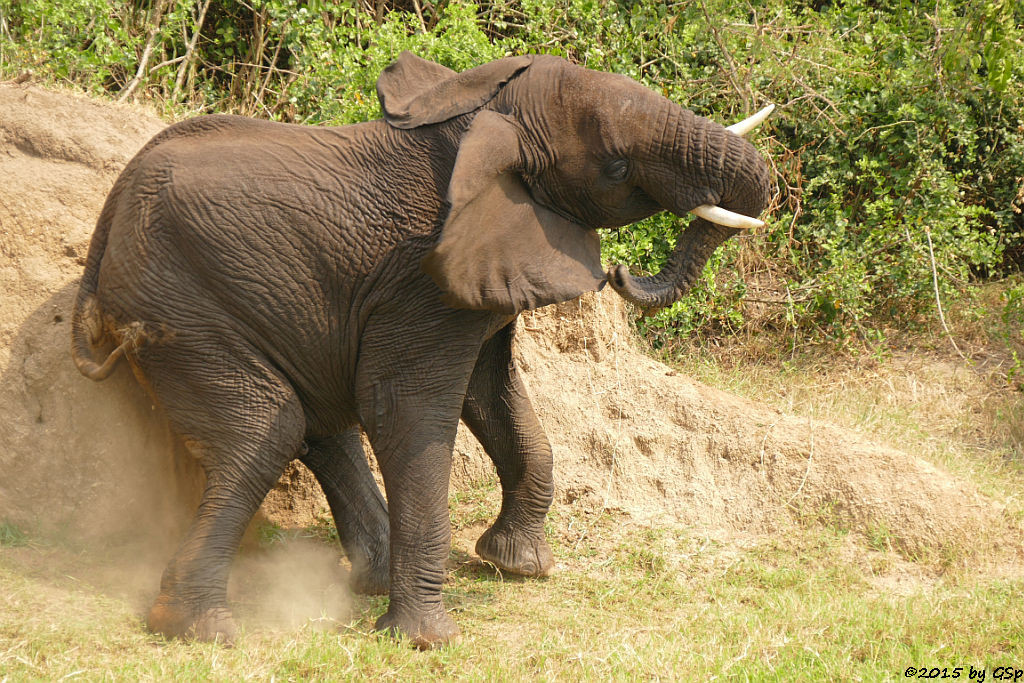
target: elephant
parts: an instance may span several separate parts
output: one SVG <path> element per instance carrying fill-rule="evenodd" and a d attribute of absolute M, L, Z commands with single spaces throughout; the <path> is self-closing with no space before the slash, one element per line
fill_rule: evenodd
<path fill-rule="evenodd" d="M 405 636 L 422 649 L 444 643 L 459 633 L 440 596 L 451 535 L 447 507 L 450 465 L 457 425 L 462 419 L 494 462 L 502 490 L 501 511 L 476 544 L 476 553 L 505 572 L 545 577 L 555 564 L 543 525 L 553 498 L 552 451 L 531 405 L 511 352 L 518 313 L 610 286 L 629 301 L 643 307 L 666 306 L 684 295 L 718 245 L 742 229 L 758 225 L 769 196 L 768 165 L 744 135 L 767 111 L 727 130 L 625 76 L 591 70 L 551 55 L 510 56 L 459 73 L 405 51 L 378 76 L 382 119 L 338 127 L 296 125 L 224 115 L 199 116 L 170 126 L 150 140 L 126 166 L 108 194 L 91 240 L 72 318 L 72 357 L 83 375 L 100 381 L 124 358 L 206 474 L 206 486 L 190 528 L 165 570 L 146 625 L 165 636 L 230 641 L 237 632 L 225 597 L 229 568 L 247 524 L 288 463 L 297 458 L 311 469 L 327 495 L 357 591 L 390 595 L 375 629 Z M 683 216 L 695 213 L 659 274 L 633 277 L 625 266 L 602 267 L 598 228 L 623 226 L 665 210 Z M 386 501 L 372 478 L 357 430 L 364 430 L 380 468 Z"/>

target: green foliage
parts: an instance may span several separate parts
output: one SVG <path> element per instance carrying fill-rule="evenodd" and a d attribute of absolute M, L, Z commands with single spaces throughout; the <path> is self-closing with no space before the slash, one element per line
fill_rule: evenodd
<path fill-rule="evenodd" d="M 144 18 L 132 6 L 114 7 L 103 0 L 69 0 L 57 2 L 42 0 L 5 0 L 0 3 L 0 53 L 4 68 L 31 66 L 46 69 L 53 77 L 83 85 L 93 92 L 100 92 L 118 82 L 127 80 L 126 74 L 135 64 L 140 46 L 140 35 L 134 29 Z"/>
<path fill-rule="evenodd" d="M 1006 290 L 1003 294 L 1003 299 L 1004 305 L 1001 316 L 1003 322 L 1006 326 L 1014 331 L 1018 338 L 1018 341 L 1024 342 L 1024 282 L 1019 282 Z"/>
<path fill-rule="evenodd" d="M 374 85 L 378 73 L 405 48 L 458 70 L 510 54 L 550 52 L 593 68 L 626 74 L 705 116 L 728 123 L 770 101 L 781 105 L 771 124 L 754 140 L 774 167 L 775 190 L 766 230 L 719 250 L 690 296 L 668 309 L 640 317 L 639 327 L 660 347 L 690 333 L 711 336 L 753 329 L 783 329 L 794 343 L 806 340 L 882 339 L 884 329 L 934 322 L 937 296 L 944 306 L 970 295 L 973 280 L 998 274 L 1024 251 L 1024 43 L 1024 6 L 1011 0 L 940 3 L 868 0 L 742 3 L 720 0 L 656 3 L 567 0 L 414 3 L 325 0 L 138 0 L 113 4 L 94 0 L 0 0 L 0 73 L 27 69 L 98 92 L 144 94 L 177 110 L 235 112 L 286 121 L 343 124 L 380 116 Z M 681 223 L 676 217 L 658 216 L 605 236 L 604 259 L 628 264 L 636 272 L 656 272 L 670 250 Z"/>

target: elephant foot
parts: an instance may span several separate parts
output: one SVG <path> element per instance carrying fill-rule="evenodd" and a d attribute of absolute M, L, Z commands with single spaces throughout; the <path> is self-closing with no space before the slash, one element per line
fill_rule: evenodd
<path fill-rule="evenodd" d="M 550 547 L 542 537 L 537 537 L 492 526 L 478 540 L 475 548 L 478 555 L 483 559 L 494 564 L 503 571 L 515 574 L 534 577 L 548 576 L 554 571 L 554 558 Z"/>
<path fill-rule="evenodd" d="M 374 630 L 392 635 L 401 634 L 406 635 L 416 647 L 422 650 L 432 649 L 442 645 L 459 635 L 459 630 L 453 619 L 445 611 L 440 606 L 437 611 L 426 613 L 412 613 L 390 609 L 375 622 Z"/>
<path fill-rule="evenodd" d="M 214 607 L 203 610 L 190 608 L 183 603 L 160 597 L 150 610 L 147 620 L 147 626 L 150 631 L 169 637 L 220 643 L 227 645 L 233 645 L 237 633 L 237 629 L 230 611 L 225 607 Z"/>

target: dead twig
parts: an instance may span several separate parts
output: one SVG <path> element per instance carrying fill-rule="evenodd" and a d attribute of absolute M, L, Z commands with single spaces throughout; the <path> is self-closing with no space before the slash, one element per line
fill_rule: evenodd
<path fill-rule="evenodd" d="M 716 24 L 712 19 L 707 9 L 706 3 L 701 0 L 701 8 L 716 44 L 724 56 L 726 63 L 724 70 L 731 85 L 743 102 L 744 113 L 749 113 L 751 109 L 752 94 L 746 86 L 746 82 L 741 86 L 739 79 L 738 69 L 719 32 Z"/>
<path fill-rule="evenodd" d="M 419 21 L 421 29 L 423 34 L 426 35 L 428 32 L 424 19 L 422 11 L 419 0 L 413 0 L 414 9 Z"/>
<path fill-rule="evenodd" d="M 930 235 L 930 229 L 926 227 L 925 232 L 928 244 L 931 267 L 933 286 L 937 308 L 941 324 L 952 346 L 958 355 L 966 362 L 967 359 L 958 346 L 946 322 L 942 306 L 938 284 L 937 273 L 932 241 Z"/>
<path fill-rule="evenodd" d="M 291 19 L 287 19 L 282 25 L 280 29 L 280 36 L 273 55 L 270 61 L 270 67 L 266 72 L 265 77 L 256 95 L 256 101 L 262 104 L 262 99 L 264 95 L 268 90 L 271 79 L 274 73 L 278 71 L 276 67 L 285 38 L 285 31 Z"/>
<path fill-rule="evenodd" d="M 184 60 L 186 56 L 182 55 L 172 59 L 166 60 L 149 68 L 148 74 L 152 74 L 162 68 L 173 65 L 178 64 Z"/>
<path fill-rule="evenodd" d="M 158 34 L 164 13 L 170 8 L 172 0 L 157 0 L 152 9 L 152 15 L 147 40 L 135 75 L 122 91 L 117 101 L 122 102 L 132 95 L 135 90 L 142 81 L 143 77 L 147 75 L 147 67 L 153 51 L 155 41 Z"/>
<path fill-rule="evenodd" d="M 194 54 L 211 0 L 205 0 L 199 12 L 192 35 L 187 46 L 183 61 L 179 67 L 176 75 L 174 87 L 172 91 L 172 100 L 176 101 L 179 96 L 187 74 L 193 63 Z"/>
<path fill-rule="evenodd" d="M 785 502 L 785 506 L 795 509 L 792 504 L 793 502 L 801 492 L 806 482 L 812 466 L 814 451 L 814 431 L 811 417 L 808 415 L 809 445 L 809 450 L 806 468 L 802 479 L 797 489 L 789 499 Z"/>
<path fill-rule="evenodd" d="M 855 143 L 866 135 L 881 130 L 905 124 L 915 124 L 918 122 L 911 120 L 902 120 L 878 126 L 867 128 L 851 140 L 849 144 Z"/>

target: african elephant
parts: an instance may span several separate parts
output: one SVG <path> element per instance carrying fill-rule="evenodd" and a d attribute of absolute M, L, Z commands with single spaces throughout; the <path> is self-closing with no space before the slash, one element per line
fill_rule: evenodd
<path fill-rule="evenodd" d="M 389 607 L 375 628 L 405 633 L 422 648 L 448 640 L 458 629 L 442 605 L 441 588 L 450 541 L 447 496 L 453 440 L 461 416 L 495 463 L 504 496 L 499 515 L 477 544 L 477 553 L 504 570 L 532 576 L 549 574 L 554 562 L 542 528 L 553 494 L 551 452 L 511 357 L 516 314 L 610 284 L 627 299 L 643 306 L 664 306 L 683 295 L 717 246 L 763 211 L 768 197 L 768 167 L 752 145 L 733 131 L 703 119 L 626 77 L 588 70 L 552 56 L 512 56 L 459 73 L 404 52 L 376 83 L 384 119 L 337 128 L 288 125 L 217 114 L 172 125 L 149 142 L 126 167 L 109 194 L 93 235 L 73 315 L 72 351 L 82 374 L 102 380 L 123 356 L 207 474 L 207 485 L 190 529 L 165 571 L 147 626 L 157 633 L 206 639 L 231 639 L 235 630 L 225 597 L 228 568 L 250 518 L 289 462 L 297 456 L 310 467 L 327 494 L 359 590 L 390 593 Z M 596 228 L 626 225 L 662 210 L 696 213 L 660 274 L 635 278 L 622 266 L 603 272 Z M 374 484 L 354 430 L 359 425 L 368 436 L 383 475 L 387 504 Z"/>

